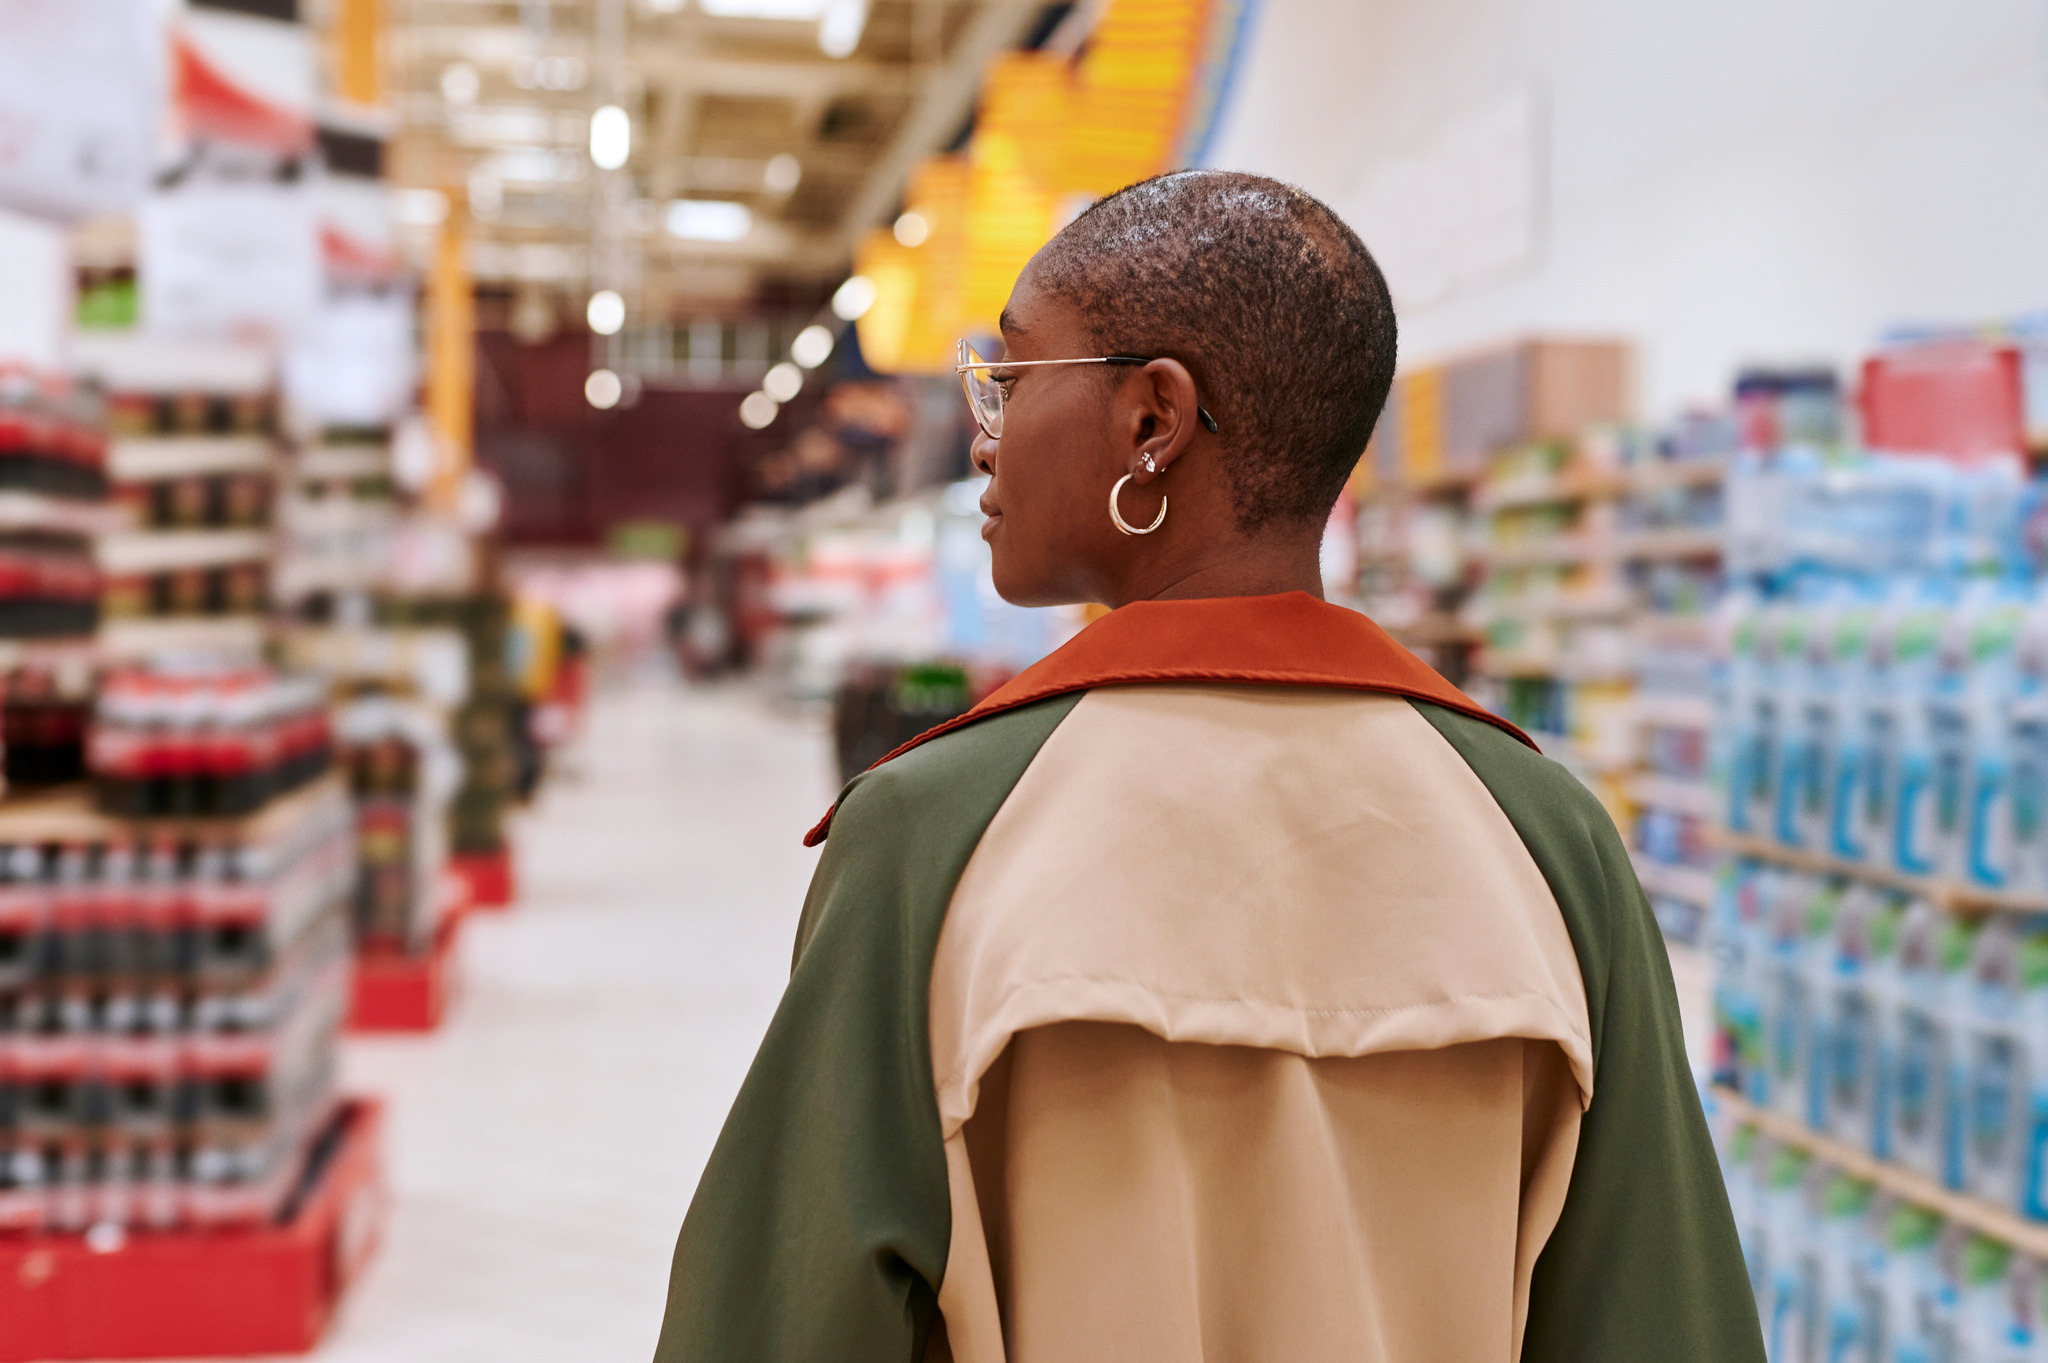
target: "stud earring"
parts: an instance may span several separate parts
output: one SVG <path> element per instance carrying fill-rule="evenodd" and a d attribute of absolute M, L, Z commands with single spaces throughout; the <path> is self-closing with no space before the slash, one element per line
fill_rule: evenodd
<path fill-rule="evenodd" d="M 1148 453 L 1142 457 L 1142 463 L 1147 471 L 1153 473 L 1157 473 L 1157 469 L 1154 457 Z"/>

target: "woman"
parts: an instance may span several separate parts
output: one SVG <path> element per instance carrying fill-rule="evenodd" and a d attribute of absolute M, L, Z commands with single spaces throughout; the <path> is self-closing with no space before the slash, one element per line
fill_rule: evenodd
<path fill-rule="evenodd" d="M 1608 817 L 1575 781 L 1356 614 L 1320 600 L 1320 530 L 1383 405 L 1394 366 L 1394 319 L 1381 275 L 1358 239 L 1319 201 L 1260 177 L 1201 172 L 1149 180 L 1095 205 L 1037 255 L 1011 295 L 997 364 L 962 351 L 998 590 L 1014 603 L 1101 602 L 1114 611 L 960 719 L 912 743 L 852 783 L 810 840 L 826 846 L 801 922 L 792 981 L 700 1184 L 678 1245 L 659 1359 L 1260 1360 L 1761 1359 L 1754 1303 L 1683 1048 L 1662 941 Z"/>

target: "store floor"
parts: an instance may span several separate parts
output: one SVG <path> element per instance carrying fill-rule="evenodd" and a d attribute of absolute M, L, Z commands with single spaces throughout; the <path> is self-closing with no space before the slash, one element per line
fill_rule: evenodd
<path fill-rule="evenodd" d="M 463 929 L 464 990 L 441 1033 L 426 1039 L 350 1040 L 345 1066 L 351 1088 L 388 1097 L 395 1206 L 385 1243 L 318 1357 L 330 1363 L 646 1363 L 655 1345 L 673 1242 L 698 1175 L 781 991 L 798 910 L 816 855 L 799 842 L 833 795 L 825 727 L 774 714 L 750 691 L 695 690 L 650 681 L 600 695 L 570 769 L 553 780 L 516 830 L 521 899 L 509 913 L 476 916 Z"/>
<path fill-rule="evenodd" d="M 672 1243 L 696 1179 L 785 979 L 792 931 L 814 858 L 798 841 L 832 796 L 824 725 L 775 713 L 750 690 L 689 690 L 650 681 L 601 693 L 572 762 L 518 825 L 520 902 L 510 913 L 473 918 L 462 939 L 464 990 L 442 1032 L 426 1039 L 350 1040 L 345 1068 L 351 1088 L 389 1098 L 388 1152 L 396 1201 L 386 1240 L 317 1358 L 338 1363 L 645 1363 L 656 1339 Z M 1704 1004 L 1704 971 L 1695 957 L 1675 960 L 1690 1033 Z"/>

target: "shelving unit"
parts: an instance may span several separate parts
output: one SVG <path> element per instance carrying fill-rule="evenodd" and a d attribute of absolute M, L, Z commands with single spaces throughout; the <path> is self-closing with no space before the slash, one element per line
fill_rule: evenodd
<path fill-rule="evenodd" d="M 2048 913 L 2048 897 L 2013 894 L 1991 888 L 1926 877 L 1787 846 L 1770 839 L 1716 830 L 1713 836 L 1719 846 L 1736 856 L 1771 862 L 1804 871 L 1885 885 L 1918 896 L 1943 912 L 1967 917 L 2000 911 L 2035 914 Z"/>
<path fill-rule="evenodd" d="M 2048 1224 L 2032 1222 L 1994 1204 L 1955 1192 L 1920 1174 L 1873 1157 L 1860 1148 L 1811 1129 L 1795 1119 L 1753 1104 L 1732 1090 L 1717 1086 L 1712 1091 L 1714 1101 L 1724 1106 L 1733 1120 L 1753 1127 L 1770 1138 L 1807 1151 L 1825 1163 L 1859 1179 L 1865 1180 L 1909 1203 L 1935 1211 L 1952 1222 L 1978 1232 L 2034 1257 L 2048 1257 Z"/>

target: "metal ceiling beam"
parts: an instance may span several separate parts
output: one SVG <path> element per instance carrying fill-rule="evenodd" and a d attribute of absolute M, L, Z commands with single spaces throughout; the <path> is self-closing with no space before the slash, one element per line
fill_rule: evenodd
<path fill-rule="evenodd" d="M 910 111 L 852 199 L 835 236 L 842 251 L 850 253 L 863 234 L 889 219 L 918 160 L 944 146 L 972 109 L 986 62 L 1023 40 L 1040 8 L 1039 0 L 990 0 L 968 24 L 945 63 L 927 76 Z"/>

